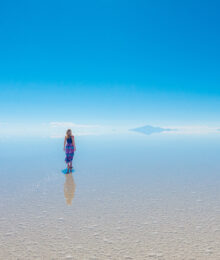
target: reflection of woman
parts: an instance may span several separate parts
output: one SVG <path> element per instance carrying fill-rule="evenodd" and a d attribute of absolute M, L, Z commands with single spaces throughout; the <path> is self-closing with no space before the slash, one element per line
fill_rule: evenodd
<path fill-rule="evenodd" d="M 65 195 L 67 205 L 71 205 L 73 197 L 74 197 L 75 189 L 75 183 L 73 178 L 72 173 L 65 175 L 66 179 L 64 185 L 64 197 Z"/>
<path fill-rule="evenodd" d="M 74 153 L 76 150 L 74 136 L 73 137 L 71 129 L 68 129 L 66 133 L 66 135 L 64 141 L 64 150 L 66 154 L 66 156 L 65 160 L 67 164 L 68 172 L 70 171 L 68 170 L 72 170 L 72 162 L 74 154 Z"/>

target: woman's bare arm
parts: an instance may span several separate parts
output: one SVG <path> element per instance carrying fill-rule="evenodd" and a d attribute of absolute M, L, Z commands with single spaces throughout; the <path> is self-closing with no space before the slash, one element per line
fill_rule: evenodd
<path fill-rule="evenodd" d="M 73 135 L 72 137 L 72 142 L 74 147 L 74 151 L 76 151 L 75 143 L 75 139 Z"/>
<path fill-rule="evenodd" d="M 64 152 L 65 150 L 66 142 L 66 138 L 65 136 L 64 143 Z"/>

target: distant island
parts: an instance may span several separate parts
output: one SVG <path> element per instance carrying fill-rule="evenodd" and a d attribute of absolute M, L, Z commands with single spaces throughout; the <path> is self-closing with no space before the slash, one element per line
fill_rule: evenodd
<path fill-rule="evenodd" d="M 151 126 L 149 125 L 147 125 L 145 126 L 132 129 L 129 130 L 132 131 L 133 131 L 148 135 L 155 133 L 160 133 L 168 131 L 174 131 L 175 129 L 164 128 Z"/>

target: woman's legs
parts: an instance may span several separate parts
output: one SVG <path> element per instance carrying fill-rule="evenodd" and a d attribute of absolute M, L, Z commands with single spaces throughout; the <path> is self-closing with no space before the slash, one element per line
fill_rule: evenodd
<path fill-rule="evenodd" d="M 69 173 L 70 167 L 68 162 L 67 165 L 67 173 Z"/>

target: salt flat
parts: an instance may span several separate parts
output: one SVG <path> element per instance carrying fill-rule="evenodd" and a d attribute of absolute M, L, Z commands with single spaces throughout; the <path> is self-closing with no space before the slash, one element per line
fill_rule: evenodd
<path fill-rule="evenodd" d="M 219 162 L 220 146 L 220 135 L 174 135 L 158 134 L 147 136 L 139 134 L 124 135 L 82 136 L 76 138 L 77 150 L 74 160 L 75 171 L 68 175 L 63 174 L 64 165 L 63 139 L 47 139 L 1 140 L 0 151 L 0 259 L 133 259 L 165 259 L 169 260 L 188 259 L 220 259 L 220 166 Z"/>

